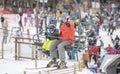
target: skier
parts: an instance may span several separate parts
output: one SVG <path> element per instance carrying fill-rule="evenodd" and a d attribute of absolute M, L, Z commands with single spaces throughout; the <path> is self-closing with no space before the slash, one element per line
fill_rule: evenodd
<path fill-rule="evenodd" d="M 22 31 L 23 30 L 24 32 L 24 28 L 22 24 L 22 16 L 19 15 L 21 14 L 18 14 L 16 20 L 17 18 L 18 24 Z"/>
<path fill-rule="evenodd" d="M 120 37 L 119 39 L 118 35 L 116 35 L 114 42 L 114 46 L 117 51 L 119 47 L 119 45 Z"/>
<path fill-rule="evenodd" d="M 88 68 L 89 56 L 88 52 L 86 50 L 84 54 L 83 52 L 83 59 L 86 66 Z"/>
<path fill-rule="evenodd" d="M 90 63 L 93 56 L 93 59 L 96 65 L 97 61 L 97 58 L 99 50 L 98 47 L 94 46 L 92 46 L 88 47 L 88 49 L 89 59 Z"/>
<path fill-rule="evenodd" d="M 99 50 L 99 48 L 95 46 L 93 48 L 92 46 L 92 51 L 93 59 L 95 63 L 96 65 L 97 63 L 97 58 Z"/>
<path fill-rule="evenodd" d="M 60 27 L 60 35 L 59 33 L 60 39 L 53 42 L 52 43 L 50 49 L 50 56 L 52 60 L 47 64 L 47 67 L 56 66 L 59 68 L 66 68 L 65 55 L 65 46 L 70 45 L 74 42 L 74 32 L 75 34 L 74 27 L 74 22 L 73 21 L 68 18 L 70 17 L 65 16 L 61 17 L 63 18 L 63 22 Z M 58 50 L 58 55 L 60 60 L 61 61 L 57 62 L 57 52 Z"/>
<path fill-rule="evenodd" d="M 118 52 L 113 48 L 115 47 L 113 47 L 109 44 L 107 48 L 107 53 L 110 54 L 116 54 Z"/>
<path fill-rule="evenodd" d="M 5 19 L 3 15 L 2 14 L 0 20 L 1 18 L 1 23 L 3 29 L 4 26 L 4 21 Z"/>
<path fill-rule="evenodd" d="M 2 16 L 1 23 L 4 19 L 3 25 L 2 23 L 3 33 L 3 38 L 2 43 L 6 43 L 5 44 L 7 43 L 8 32 L 9 34 L 8 29 L 8 23 L 7 18 L 2 19 L 4 18 Z"/>
<path fill-rule="evenodd" d="M 6 43 L 5 44 L 7 43 L 8 31 L 7 27 L 6 27 L 4 28 L 3 29 L 3 38 L 2 43 Z"/>
<path fill-rule="evenodd" d="M 51 43 L 57 40 L 58 38 L 59 31 L 60 30 L 56 29 L 55 25 L 51 24 L 50 24 L 48 28 L 48 31 L 45 33 L 46 37 L 48 40 L 46 40 L 42 46 L 43 52 L 44 53 L 49 56 L 50 56 L 50 47 Z"/>
<path fill-rule="evenodd" d="M 111 17 L 108 27 L 108 35 L 112 35 L 112 32 L 111 32 L 113 28 L 113 19 Z"/>

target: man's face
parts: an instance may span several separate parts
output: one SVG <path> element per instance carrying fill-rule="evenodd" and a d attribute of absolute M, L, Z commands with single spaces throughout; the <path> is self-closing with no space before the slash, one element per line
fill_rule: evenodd
<path fill-rule="evenodd" d="M 67 22 L 66 18 L 65 20 L 64 18 L 63 22 Z"/>

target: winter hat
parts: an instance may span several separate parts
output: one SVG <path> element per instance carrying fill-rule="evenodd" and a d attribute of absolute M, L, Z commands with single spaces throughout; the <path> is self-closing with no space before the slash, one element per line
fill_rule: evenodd
<path fill-rule="evenodd" d="M 66 12 L 62 13 L 60 18 L 62 19 L 60 20 L 64 20 L 68 18 L 69 18 L 69 17 L 68 13 L 64 13 Z"/>

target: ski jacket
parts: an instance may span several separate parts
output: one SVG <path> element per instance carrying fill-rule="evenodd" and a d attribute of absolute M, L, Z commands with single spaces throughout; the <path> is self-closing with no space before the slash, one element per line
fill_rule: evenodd
<path fill-rule="evenodd" d="M 71 19 L 70 21 L 67 22 L 71 25 L 70 26 L 69 28 L 65 23 L 62 23 L 60 30 L 60 40 L 66 40 L 70 42 L 72 44 L 74 41 L 74 36 L 75 32 L 74 27 L 74 23 Z"/>
<path fill-rule="evenodd" d="M 98 47 L 94 47 L 92 48 L 93 54 L 94 55 L 96 56 L 97 55 L 99 50 Z"/>
<path fill-rule="evenodd" d="M 111 46 L 108 46 L 107 49 L 107 51 L 109 51 L 113 49 Z"/>
<path fill-rule="evenodd" d="M 59 18 L 61 16 L 60 11 L 57 11 L 56 14 L 56 18 Z"/>

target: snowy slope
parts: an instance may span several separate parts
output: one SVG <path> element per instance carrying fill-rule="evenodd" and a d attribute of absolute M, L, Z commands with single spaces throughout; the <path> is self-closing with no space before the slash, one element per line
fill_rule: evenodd
<path fill-rule="evenodd" d="M 26 67 L 27 68 L 34 68 L 35 66 L 35 60 L 25 59 L 15 60 L 14 57 L 14 53 L 15 55 L 14 50 L 14 42 L 10 42 L 11 43 L 7 43 L 5 46 L 4 59 L 0 59 L 0 74 L 23 74 Z M 100 33 L 101 38 L 104 42 L 105 43 L 105 47 L 109 45 L 107 44 L 112 44 L 109 36 L 107 36 L 107 32 L 105 32 L 101 30 Z M 39 60 L 37 61 L 38 67 L 42 67 L 46 66 L 46 64 L 50 61 L 48 60 Z M 93 74 L 93 73 L 89 71 L 89 70 L 85 68 L 86 69 L 84 69 L 80 72 L 76 73 L 79 74 Z M 68 64 L 66 65 L 72 65 L 77 62 L 75 61 L 68 61 Z M 119 31 L 120 33 L 120 30 L 116 30 L 116 31 L 117 32 L 112 35 L 113 37 L 114 38 L 117 34 L 120 34 Z M 35 71 L 31 72 L 28 72 L 28 74 L 39 74 Z M 13 22 L 8 23 L 11 25 L 8 27 L 12 27 L 14 26 L 10 24 L 16 24 Z M 3 42 L 1 41 L 2 39 L 2 37 L 0 35 L 0 42 Z M 1 44 L 0 46 L 0 52 L 1 50 Z M 34 29 L 30 27 L 32 29 L 35 31 Z M 1 51 L 0 53 L 1 55 Z M 57 72 L 56 74 L 58 74 Z"/>

